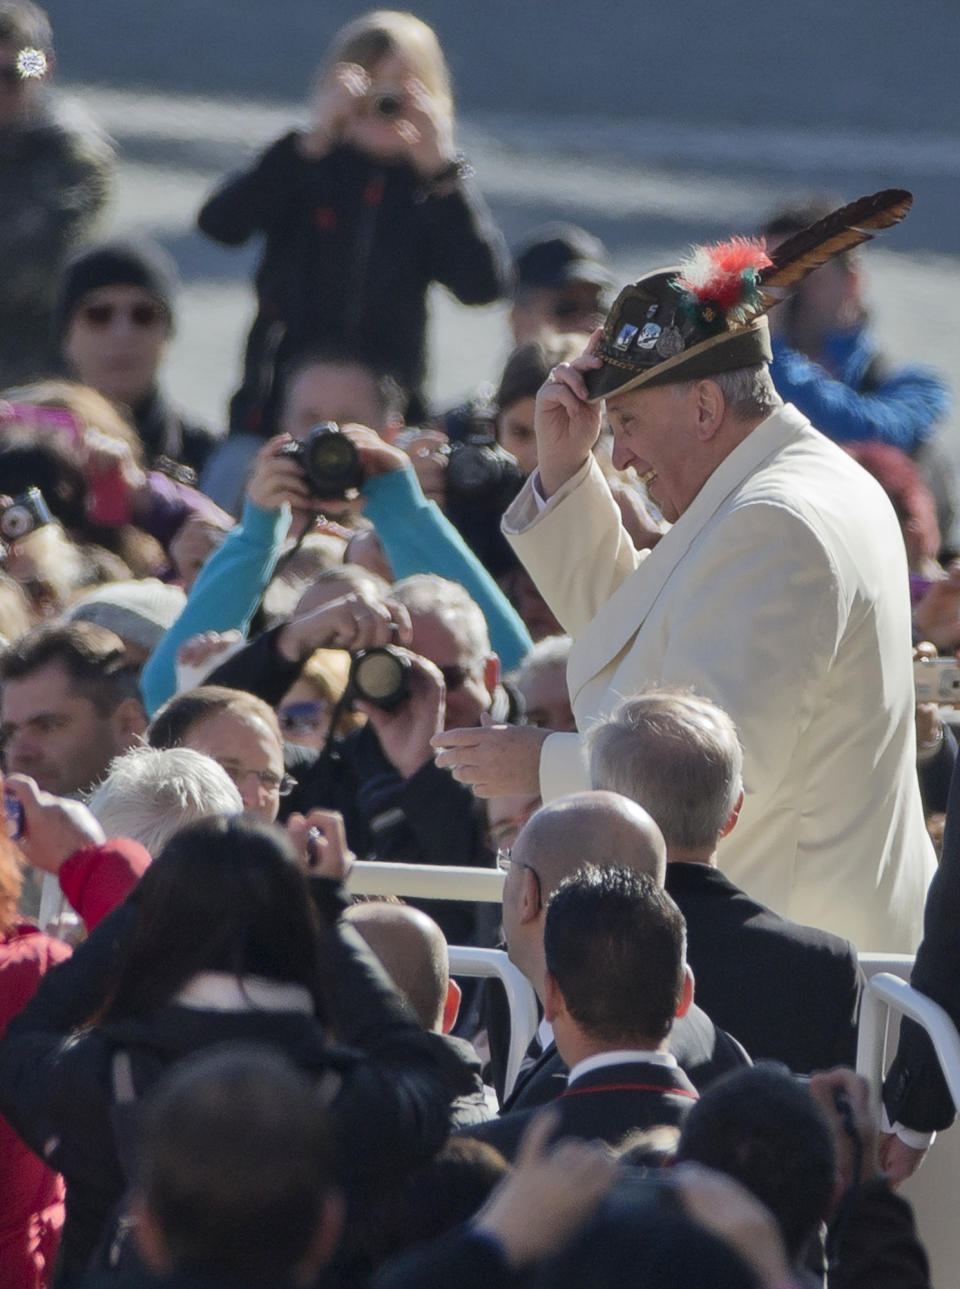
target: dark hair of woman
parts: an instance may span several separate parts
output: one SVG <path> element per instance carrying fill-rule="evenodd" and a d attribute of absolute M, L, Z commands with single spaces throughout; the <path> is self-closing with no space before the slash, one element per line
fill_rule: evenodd
<path fill-rule="evenodd" d="M 242 816 L 204 818 L 177 833 L 142 877 L 136 892 L 136 919 L 118 965 L 116 979 L 96 1023 L 148 1014 L 174 1001 L 179 991 L 198 973 L 209 971 L 303 985 L 309 990 L 321 1014 L 318 923 L 307 881 L 281 833 Z"/>

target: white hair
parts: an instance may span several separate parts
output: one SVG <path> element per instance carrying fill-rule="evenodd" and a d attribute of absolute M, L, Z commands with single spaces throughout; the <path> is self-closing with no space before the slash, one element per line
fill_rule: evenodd
<path fill-rule="evenodd" d="M 669 847 L 700 849 L 714 846 L 742 791 L 742 751 L 734 723 L 724 710 L 708 700 L 685 691 L 652 691 L 622 702 L 607 721 L 597 723 L 587 734 L 591 787 L 617 792 L 635 801 L 653 815 Z"/>
<path fill-rule="evenodd" d="M 405 606 L 411 614 L 430 615 L 442 619 L 443 623 L 455 636 L 474 667 L 481 665 L 492 652 L 486 618 L 479 606 L 460 583 L 433 574 L 423 573 L 408 576 L 395 583 L 390 592 L 391 596 Z"/>
<path fill-rule="evenodd" d="M 761 363 L 737 369 L 694 380 L 678 382 L 668 386 L 677 396 L 694 385 L 699 383 L 699 379 L 709 379 L 720 388 L 729 411 L 736 419 L 745 419 L 758 415 L 766 416 L 781 404 L 782 400 L 776 390 L 767 363 Z"/>
<path fill-rule="evenodd" d="M 507 679 L 522 695 L 526 696 L 528 686 L 533 677 L 541 672 L 555 667 L 566 669 L 572 644 L 572 638 L 566 635 L 547 636 L 533 645 Z"/>
<path fill-rule="evenodd" d="M 220 765 L 205 754 L 183 747 L 164 749 L 136 747 L 111 760 L 105 777 L 86 802 L 108 836 L 128 837 L 140 842 L 153 857 L 157 856 L 175 833 L 188 824 L 206 816 L 239 814 L 245 809 L 238 789 Z"/>

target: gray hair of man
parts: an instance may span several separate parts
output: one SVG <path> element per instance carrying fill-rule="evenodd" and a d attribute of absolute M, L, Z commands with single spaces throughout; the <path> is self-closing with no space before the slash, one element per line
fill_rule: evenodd
<path fill-rule="evenodd" d="M 707 377 L 721 389 L 729 413 L 737 420 L 749 420 L 758 417 L 764 418 L 782 404 L 782 399 L 776 390 L 767 363 L 762 363 L 721 373 Z M 700 381 L 686 381 L 668 385 L 677 397 Z"/>
<path fill-rule="evenodd" d="M 566 635 L 547 636 L 535 643 L 507 679 L 523 694 L 532 676 L 540 671 L 556 667 L 566 669 L 572 644 L 571 636 Z"/>
<path fill-rule="evenodd" d="M 411 575 L 396 582 L 390 592 L 391 596 L 405 606 L 412 616 L 431 615 L 440 619 L 462 644 L 472 666 L 480 667 L 491 654 L 491 644 L 486 620 L 481 609 L 462 585 L 434 574 L 421 573 Z"/>
<path fill-rule="evenodd" d="M 669 849 L 713 850 L 739 799 L 742 789 L 743 753 L 734 723 L 723 709 L 708 700 L 683 690 L 651 691 L 621 702 L 607 721 L 597 723 L 586 735 L 592 788 L 616 791 L 643 806 L 658 824 Z"/>
<path fill-rule="evenodd" d="M 183 747 L 160 749 L 136 747 L 111 760 L 106 777 L 86 801 L 108 836 L 129 837 L 141 843 L 152 856 L 156 857 L 175 833 L 188 824 L 207 816 L 241 814 L 244 808 L 238 789 L 220 765 L 205 754 Z"/>

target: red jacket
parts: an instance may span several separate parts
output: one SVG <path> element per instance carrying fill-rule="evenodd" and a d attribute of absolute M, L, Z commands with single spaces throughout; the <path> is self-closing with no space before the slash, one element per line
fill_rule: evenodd
<path fill-rule="evenodd" d="M 51 1275 L 64 1218 L 62 1179 L 31 1152 L 0 1115 L 0 1289 L 44 1289 Z M 90 930 L 128 895 L 150 862 L 150 856 L 137 842 L 121 839 L 81 849 L 65 860 L 58 876 L 62 890 Z M 0 934 L 0 1039 L 10 1019 L 25 1007 L 48 969 L 70 956 L 70 946 L 49 936 L 27 921 L 19 921 L 7 935 Z"/>

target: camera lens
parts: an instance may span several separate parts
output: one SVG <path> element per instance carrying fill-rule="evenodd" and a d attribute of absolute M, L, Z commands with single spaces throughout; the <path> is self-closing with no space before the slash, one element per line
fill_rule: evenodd
<path fill-rule="evenodd" d="M 364 472 L 359 454 L 353 442 L 341 432 L 338 426 L 331 422 L 323 422 L 311 429 L 301 447 L 301 460 L 312 490 L 320 498 L 344 498 L 353 489 L 359 488 L 364 480 Z"/>
<path fill-rule="evenodd" d="M 401 95 L 393 91 L 387 91 L 377 95 L 374 100 L 374 109 L 377 114 L 389 119 L 395 118 L 400 112 L 403 101 Z"/>
<path fill-rule="evenodd" d="M 349 681 L 349 686 L 353 696 L 373 704 L 386 711 L 393 710 L 409 697 L 409 680 L 410 662 L 407 656 L 387 645 L 358 651 L 353 657 Z"/>
<path fill-rule="evenodd" d="M 5 539 L 15 540 L 28 534 L 35 527 L 32 513 L 26 505 L 13 503 L 0 515 L 0 531 Z"/>

